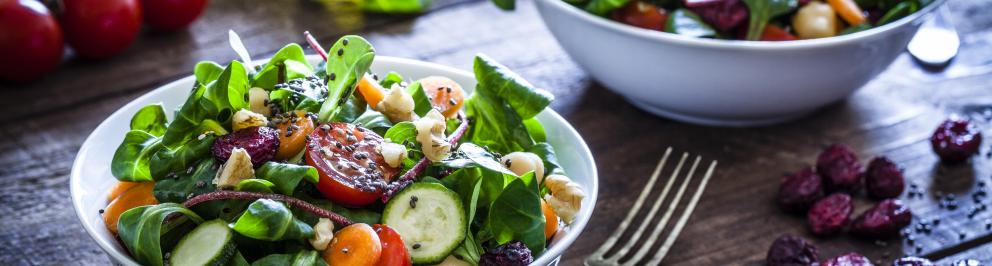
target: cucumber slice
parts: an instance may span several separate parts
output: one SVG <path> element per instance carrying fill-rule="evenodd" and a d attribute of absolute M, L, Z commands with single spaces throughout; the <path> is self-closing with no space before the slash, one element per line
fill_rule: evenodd
<path fill-rule="evenodd" d="M 235 245 L 232 238 L 233 234 L 225 221 L 219 219 L 206 222 L 199 225 L 181 239 L 172 251 L 169 258 L 170 265 L 188 265 L 192 266 L 199 265 L 209 265 L 216 266 L 223 265 L 236 254 Z"/>
<path fill-rule="evenodd" d="M 467 224 L 462 201 L 456 193 L 437 183 L 414 183 L 398 193 L 386 204 L 383 215 L 382 222 L 397 231 L 402 238 L 409 252 L 414 264 L 434 264 L 442 262 L 464 239 L 467 228 Z"/>

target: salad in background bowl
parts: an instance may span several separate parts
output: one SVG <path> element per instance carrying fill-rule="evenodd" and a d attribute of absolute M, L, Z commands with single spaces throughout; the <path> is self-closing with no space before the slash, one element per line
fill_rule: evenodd
<path fill-rule="evenodd" d="M 561 118 L 547 108 L 554 96 L 537 88 L 485 55 L 475 57 L 474 76 L 460 71 L 420 62 L 376 56 L 372 45 L 359 36 L 344 36 L 326 52 L 310 39 L 324 59 L 306 56 L 299 45 L 289 44 L 264 63 L 255 64 L 232 32 L 232 45 L 242 58 L 225 65 L 203 61 L 194 68 L 194 76 L 169 84 L 136 100 L 115 113 L 96 129 L 82 146 L 70 176 L 73 202 L 84 227 L 115 261 L 131 265 L 414 265 L 550 265 L 574 241 L 590 217 L 596 194 L 596 169 L 582 138 Z"/>

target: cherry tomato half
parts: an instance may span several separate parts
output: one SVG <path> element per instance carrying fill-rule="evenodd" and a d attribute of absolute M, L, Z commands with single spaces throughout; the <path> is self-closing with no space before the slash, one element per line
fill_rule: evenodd
<path fill-rule="evenodd" d="M 62 30 L 47 8 L 39 2 L 34 0 L 10 0 L 8 1 L 0 1 L 0 79 L 24 82 L 38 79 L 43 75 L 55 69 L 61 60 L 64 48 Z"/>
<path fill-rule="evenodd" d="M 64 0 L 64 12 L 61 17 L 61 23 L 65 30 L 67 41 L 77 54 L 83 57 L 94 59 L 103 59 L 120 53 L 135 41 L 140 29 L 142 18 L 141 8 L 137 0 Z"/>
<path fill-rule="evenodd" d="M 630 25 L 642 28 L 663 31 L 665 27 L 667 19 L 664 9 L 661 9 L 652 4 L 641 1 L 633 1 L 622 8 L 614 11 L 612 15 L 613 19 L 619 22 Z"/>
<path fill-rule="evenodd" d="M 147 25 L 155 30 L 166 31 L 175 31 L 185 28 L 193 22 L 202 12 L 206 8 L 207 0 L 142 0 L 142 9 L 144 12 L 144 20 Z"/>
<path fill-rule="evenodd" d="M 386 225 L 382 224 L 376 224 L 371 227 L 374 229 L 378 236 L 382 245 L 382 251 L 377 266 L 412 266 L 412 260 L 399 233 Z"/>
<path fill-rule="evenodd" d="M 332 265 L 353 265 L 357 266 L 364 265 L 376 265 L 380 258 L 383 252 L 379 237 L 373 229 L 369 225 L 362 223 L 356 223 L 343 228 L 336 232 L 327 249 L 323 251 L 322 256 L 327 264 Z"/>
<path fill-rule="evenodd" d="M 320 180 L 316 187 L 326 198 L 338 204 L 353 207 L 363 206 L 371 203 L 380 197 L 384 190 L 385 185 L 396 175 L 399 169 L 389 167 L 378 149 L 383 141 L 382 137 L 367 129 L 347 123 L 329 123 L 317 127 L 310 135 L 305 154 L 307 164 L 313 166 L 319 171 Z"/>

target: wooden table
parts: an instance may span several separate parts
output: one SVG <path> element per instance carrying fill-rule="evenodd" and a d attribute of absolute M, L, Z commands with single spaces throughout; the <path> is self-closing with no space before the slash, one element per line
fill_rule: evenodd
<path fill-rule="evenodd" d="M 992 9 L 992 1 L 951 1 L 950 6 L 962 38 L 962 50 L 955 62 L 941 72 L 918 67 L 907 54 L 899 57 L 891 68 L 853 96 L 801 120 L 778 126 L 743 129 L 710 128 L 685 124 L 648 115 L 594 81 L 566 56 L 541 22 L 532 2 L 523 1 L 516 12 L 501 12 L 484 0 L 437 0 L 430 12 L 419 16 L 365 16 L 363 25 L 342 24 L 344 16 L 331 14 L 313 1 L 288 1 L 213 0 L 205 14 L 187 31 L 170 34 L 143 33 L 138 41 L 124 53 L 106 61 L 86 61 L 70 57 L 57 72 L 31 85 L 0 85 L 0 167 L 0 265 L 32 265 L 108 264 L 108 258 L 88 237 L 76 219 L 69 199 L 68 176 L 75 153 L 89 132 L 109 114 L 131 100 L 163 84 L 190 74 L 194 64 L 201 60 L 227 61 L 237 58 L 227 44 L 227 28 L 238 31 L 255 57 L 263 59 L 288 42 L 303 43 L 302 32 L 309 29 L 327 45 L 342 34 L 356 32 L 370 39 L 382 55 L 413 58 L 469 69 L 474 53 L 487 53 L 558 97 L 552 107 L 567 118 L 585 137 L 598 162 L 601 189 L 593 220 L 563 258 L 563 265 L 580 265 L 585 255 L 596 249 L 619 222 L 667 146 L 720 161 L 717 173 L 665 263 L 669 265 L 762 265 L 769 244 L 781 233 L 797 234 L 814 240 L 825 259 L 847 251 L 859 251 L 883 265 L 903 254 L 928 253 L 966 243 L 951 251 L 964 251 L 941 262 L 972 256 L 992 264 L 992 244 L 981 244 L 992 239 L 985 225 L 992 222 L 992 211 L 980 212 L 971 220 L 965 216 L 972 206 L 971 196 L 981 182 L 992 186 L 992 159 L 986 156 L 992 141 L 989 121 L 992 117 Z M 830 143 L 843 143 L 855 148 L 864 162 L 874 155 L 886 155 L 904 167 L 908 182 L 919 186 L 925 196 L 906 200 L 915 212 L 915 223 L 941 217 L 931 234 L 914 234 L 915 241 L 875 242 L 848 237 L 812 238 L 805 228 L 805 219 L 784 214 L 773 203 L 780 175 L 811 164 L 821 149 Z M 926 141 L 936 125 L 953 112 L 980 119 L 986 134 L 981 156 L 962 167 L 941 167 Z M 956 193 L 960 207 L 953 211 L 937 207 L 938 194 Z M 864 199 L 858 201 L 856 214 L 872 204 Z"/>

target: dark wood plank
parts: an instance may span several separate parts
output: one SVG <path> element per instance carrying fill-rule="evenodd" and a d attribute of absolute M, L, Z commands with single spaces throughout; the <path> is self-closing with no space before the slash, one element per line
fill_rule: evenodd
<path fill-rule="evenodd" d="M 801 120 L 780 126 L 745 129 L 727 129 L 693 126 L 655 117 L 630 106 L 623 98 L 594 82 L 566 56 L 544 27 L 531 3 L 525 1 L 512 13 L 497 10 L 486 1 L 470 1 L 437 1 L 433 12 L 416 18 L 370 17 L 361 34 L 372 41 L 380 54 L 413 58 L 470 69 L 472 55 L 483 52 L 499 60 L 535 84 L 550 90 L 558 97 L 551 107 L 563 114 L 583 135 L 598 160 L 601 189 L 593 220 L 563 259 L 562 265 L 579 265 L 612 231 L 633 201 L 664 149 L 670 146 L 721 161 L 715 177 L 696 211 L 665 263 L 671 265 L 761 265 L 771 240 L 784 232 L 808 237 L 820 246 L 823 258 L 856 250 L 883 264 L 899 255 L 915 253 L 917 243 L 924 254 L 989 235 L 984 226 L 992 212 L 983 212 L 968 220 L 966 212 L 973 206 L 971 197 L 982 180 L 992 187 L 992 161 L 987 157 L 978 157 L 966 167 L 942 168 L 926 142 L 935 125 L 951 113 L 980 114 L 992 103 L 992 24 L 992 1 L 957 1 L 950 4 L 962 36 L 962 54 L 944 72 L 929 72 L 918 67 L 904 54 L 883 75 L 850 98 Z M 191 66 L 200 60 L 226 61 L 235 57 L 226 44 L 225 29 L 232 28 L 239 31 L 254 55 L 261 58 L 289 42 L 301 42 L 299 33 L 309 28 L 326 43 L 349 31 L 328 22 L 329 15 L 309 1 L 260 1 L 212 1 L 209 11 L 185 34 L 144 36 L 123 55 L 101 62 L 70 61 L 46 80 L 26 86 L 0 88 L 0 98 L 9 99 L 0 109 L 0 218 L 0 265 L 58 264 L 108 264 L 107 258 L 80 228 L 68 198 L 68 173 L 78 146 L 98 123 L 123 104 L 147 91 L 191 72 Z M 781 174 L 812 164 L 821 148 L 832 143 L 845 143 L 857 150 L 864 162 L 876 155 L 887 155 L 906 169 L 906 178 L 923 189 L 926 197 L 906 199 L 919 221 L 942 220 L 932 233 L 916 235 L 912 245 L 902 240 L 877 242 L 848 237 L 812 238 L 806 231 L 804 218 L 783 214 L 772 202 Z M 986 243 L 944 261 L 972 257 L 989 262 L 992 247 Z M 936 207 L 936 194 L 956 193 L 960 207 L 953 211 Z M 857 202 L 857 211 L 867 209 L 873 202 L 862 199 Z M 983 154 L 989 151 L 992 140 L 987 134 Z"/>

